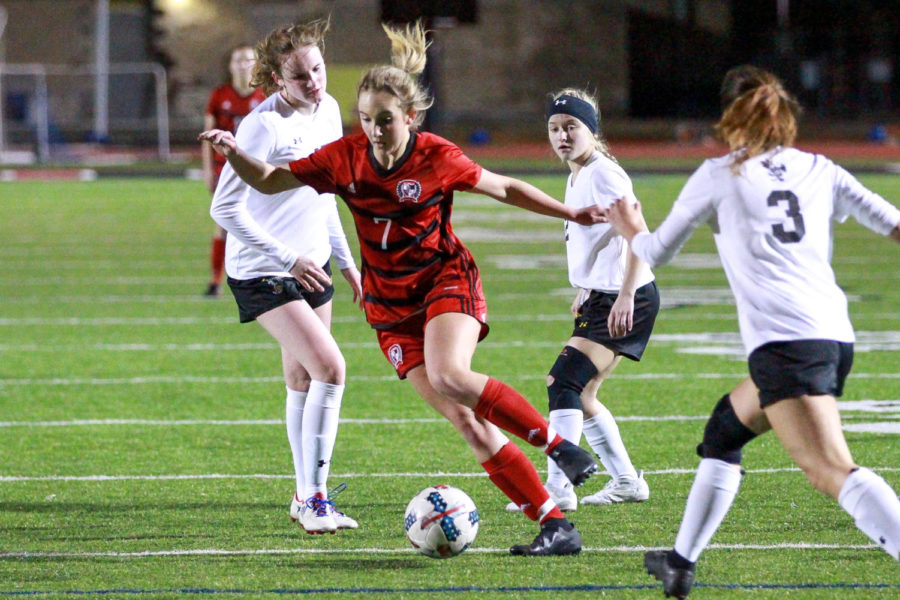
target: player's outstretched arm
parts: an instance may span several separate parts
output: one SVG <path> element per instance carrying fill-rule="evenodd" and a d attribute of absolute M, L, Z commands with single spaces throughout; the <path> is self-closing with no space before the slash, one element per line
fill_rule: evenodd
<path fill-rule="evenodd" d="M 227 131 L 215 129 L 202 132 L 198 137 L 199 140 L 209 142 L 215 151 L 225 157 L 238 176 L 256 190 L 266 194 L 272 194 L 299 187 L 303 184 L 285 167 L 277 167 L 249 156 L 239 148 L 233 134 Z"/>
<path fill-rule="evenodd" d="M 894 241 L 900 243 L 900 223 L 898 223 L 891 231 L 889 235 Z"/>
<path fill-rule="evenodd" d="M 523 181 L 491 172 L 483 168 L 480 181 L 474 186 L 473 191 L 487 195 L 499 201 L 516 206 L 540 214 L 568 220 L 583 225 L 591 225 L 601 222 L 605 222 L 605 216 L 602 210 L 595 206 L 576 210 L 566 206 L 534 186 Z"/>

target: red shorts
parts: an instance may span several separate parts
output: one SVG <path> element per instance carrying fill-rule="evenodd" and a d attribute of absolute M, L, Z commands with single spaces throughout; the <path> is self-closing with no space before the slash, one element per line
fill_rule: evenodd
<path fill-rule="evenodd" d="M 447 297 L 437 298 L 428 304 L 423 311 L 413 315 L 399 324 L 389 329 L 376 330 L 380 347 L 397 372 L 399 379 L 405 379 L 408 371 L 425 363 L 424 350 L 424 333 L 426 323 L 432 318 L 440 314 L 451 313 L 461 313 L 470 315 L 481 323 L 479 341 L 485 338 L 490 330 L 486 322 L 487 314 L 486 304 L 483 294 L 475 298 Z M 479 281 L 478 292 L 481 289 Z"/>

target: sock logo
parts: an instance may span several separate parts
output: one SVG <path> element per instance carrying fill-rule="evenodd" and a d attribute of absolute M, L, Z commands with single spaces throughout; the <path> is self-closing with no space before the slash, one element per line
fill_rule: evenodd
<path fill-rule="evenodd" d="M 537 428 L 529 430 L 527 438 L 527 440 L 530 444 L 534 438 L 539 435 L 540 431 L 540 428 Z"/>

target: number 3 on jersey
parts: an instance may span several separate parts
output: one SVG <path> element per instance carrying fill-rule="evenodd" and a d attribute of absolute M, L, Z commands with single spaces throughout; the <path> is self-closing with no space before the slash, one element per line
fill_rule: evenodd
<path fill-rule="evenodd" d="M 800 241 L 805 233 L 805 227 L 797 196 L 793 192 L 786 190 L 775 190 L 767 197 L 767 203 L 770 207 L 786 205 L 785 210 L 785 215 L 791 219 L 793 223 L 793 227 L 790 231 L 785 229 L 783 222 L 774 224 L 772 226 L 773 235 L 782 243 L 796 243 Z"/>

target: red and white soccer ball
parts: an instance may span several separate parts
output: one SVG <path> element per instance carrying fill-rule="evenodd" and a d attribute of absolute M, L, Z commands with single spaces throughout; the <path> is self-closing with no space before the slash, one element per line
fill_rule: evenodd
<path fill-rule="evenodd" d="M 435 485 L 422 490 L 410 501 L 406 509 L 404 523 L 407 538 L 418 552 L 432 558 L 450 558 L 463 552 L 474 542 L 479 528 L 479 516 L 475 504 L 467 494 L 455 487 L 443 485 Z"/>

